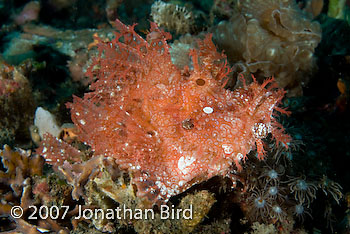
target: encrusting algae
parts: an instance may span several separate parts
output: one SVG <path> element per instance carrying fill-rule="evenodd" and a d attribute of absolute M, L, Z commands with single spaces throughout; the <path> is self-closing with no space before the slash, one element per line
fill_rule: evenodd
<path fill-rule="evenodd" d="M 230 69 L 227 65 L 225 56 L 217 52 L 209 33 L 203 41 L 198 41 L 199 49 L 191 50 L 192 65 L 181 70 L 172 64 L 167 41 L 171 37 L 168 33 L 161 31 L 153 22 L 146 41 L 134 31 L 134 26 L 126 26 L 116 19 L 115 24 L 117 31 L 112 41 L 106 42 L 97 38 L 99 54 L 93 61 L 87 73 L 90 78 L 96 80 L 91 86 L 91 92 L 85 94 L 83 98 L 74 97 L 73 103 L 67 104 L 71 111 L 71 117 L 78 130 L 78 139 L 91 147 L 95 154 L 113 158 L 120 168 L 128 171 L 132 176 L 132 183 L 137 186 L 137 197 L 144 198 L 151 204 L 167 202 L 169 198 L 182 192 L 193 185 L 207 180 L 216 175 L 229 177 L 235 170 L 233 163 L 238 170 L 242 169 L 241 163 L 252 149 L 257 149 L 259 159 L 263 159 L 265 153 L 263 139 L 270 135 L 286 147 L 291 138 L 284 133 L 282 125 L 277 122 L 273 115 L 274 111 L 288 113 L 277 106 L 286 92 L 277 88 L 272 78 L 261 84 L 255 82 L 233 91 L 224 89 Z M 47 137 L 37 152 L 44 156 L 50 164 L 62 164 L 58 160 L 66 159 L 64 145 L 61 143 L 60 157 L 52 146 L 56 144 L 54 137 Z"/>

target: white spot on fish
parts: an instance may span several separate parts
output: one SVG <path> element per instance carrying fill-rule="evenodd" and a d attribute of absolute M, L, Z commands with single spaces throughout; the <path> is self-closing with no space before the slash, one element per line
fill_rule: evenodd
<path fill-rule="evenodd" d="M 43 149 L 42 153 L 46 153 L 47 152 L 47 148 L 45 147 L 43 147 Z"/>
<path fill-rule="evenodd" d="M 211 107 L 204 107 L 203 110 L 206 114 L 210 114 L 213 113 L 213 108 Z"/>
<path fill-rule="evenodd" d="M 227 154 L 231 154 L 233 152 L 233 148 L 232 145 L 227 144 L 223 144 L 222 147 L 224 149 L 224 153 Z"/>
<path fill-rule="evenodd" d="M 186 174 L 188 173 L 190 169 L 188 168 L 195 160 L 195 158 L 191 157 L 186 157 L 182 156 L 178 161 L 178 167 L 182 172 L 182 173 Z"/>

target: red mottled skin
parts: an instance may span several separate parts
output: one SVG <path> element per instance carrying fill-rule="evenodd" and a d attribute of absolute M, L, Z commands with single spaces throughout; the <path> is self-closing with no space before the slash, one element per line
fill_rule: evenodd
<path fill-rule="evenodd" d="M 91 146 L 95 153 L 114 158 L 119 165 L 130 172 L 137 187 L 137 196 L 145 197 L 152 203 L 165 202 L 172 196 L 178 194 L 193 185 L 217 175 L 226 176 L 232 171 L 232 162 L 241 170 L 240 161 L 252 150 L 257 148 L 259 159 L 263 159 L 264 151 L 262 139 L 269 134 L 287 147 L 290 137 L 283 133 L 283 128 L 273 117 L 273 111 L 286 112 L 276 106 L 284 96 L 284 91 L 272 87 L 274 83 L 271 78 L 261 85 L 256 82 L 234 91 L 223 89 L 224 81 L 229 70 L 226 64 L 225 56 L 219 54 L 211 40 L 211 34 L 198 43 L 199 50 L 191 50 L 192 68 L 179 69 L 172 64 L 166 40 L 170 38 L 170 34 L 160 31 L 153 22 L 146 41 L 134 31 L 134 26 L 126 26 L 117 20 L 115 24 L 118 31 L 114 40 L 108 43 L 98 39 L 100 55 L 94 60 L 87 74 L 92 78 L 98 78 L 91 86 L 91 91 L 82 98 L 75 97 L 70 105 L 73 121 L 78 128 L 80 140 Z"/>

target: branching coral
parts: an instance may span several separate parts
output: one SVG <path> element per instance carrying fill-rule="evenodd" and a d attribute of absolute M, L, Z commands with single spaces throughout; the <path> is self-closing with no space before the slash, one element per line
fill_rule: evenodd
<path fill-rule="evenodd" d="M 112 158 L 107 158 L 101 156 L 97 157 L 93 157 L 86 162 L 70 164 L 66 161 L 63 165 L 57 168 L 64 176 L 67 181 L 73 187 L 72 196 L 77 201 L 81 196 L 85 203 L 84 208 L 98 209 L 105 213 L 109 210 L 121 209 L 120 216 L 115 220 L 108 218 L 104 215 L 86 221 L 92 223 L 94 227 L 101 231 L 114 233 L 117 227 L 124 227 L 132 225 L 137 233 L 149 233 L 155 230 L 161 230 L 162 233 L 185 233 L 190 232 L 197 227 L 208 213 L 215 201 L 215 195 L 205 190 L 198 191 L 188 194 L 182 198 L 178 205 L 175 206 L 167 205 L 173 209 L 187 209 L 191 206 L 193 210 L 191 219 L 185 219 L 181 215 L 179 219 L 165 219 L 161 217 L 160 213 L 156 211 L 152 211 L 150 218 L 144 219 L 132 218 L 128 215 L 124 215 L 123 210 L 126 209 L 145 211 L 145 205 L 140 198 L 135 196 L 135 187 L 129 177 L 128 173 L 122 172 Z M 47 188 L 46 184 L 40 183 L 36 186 L 35 191 L 45 191 Z M 77 208 L 69 211 L 67 215 L 72 216 L 78 215 Z M 75 219 L 72 226 L 76 228 L 78 223 L 84 220 Z"/>
<path fill-rule="evenodd" d="M 292 0 L 285 1 L 277 0 L 262 1 L 260 0 L 253 0 L 251 1 L 237 1 L 235 9 L 232 13 L 230 21 L 221 23 L 213 29 L 214 33 L 214 39 L 218 44 L 220 48 L 225 50 L 230 61 L 235 64 L 239 73 L 246 74 L 250 72 L 254 73 L 259 77 L 274 76 L 279 86 L 287 90 L 289 96 L 302 95 L 302 87 L 308 82 L 308 72 L 312 71 L 315 65 L 315 60 L 313 56 L 315 48 L 321 39 L 321 31 L 320 26 L 317 22 L 313 22 L 305 16 L 303 14 Z"/>
<path fill-rule="evenodd" d="M 103 157 L 95 157 L 83 163 L 78 163 L 73 165 L 68 163 L 67 161 L 61 166 L 58 168 L 60 172 L 64 175 L 67 181 L 73 188 L 72 192 L 72 196 L 74 200 L 79 200 L 80 196 L 84 196 L 84 187 L 85 185 L 89 180 L 90 179 L 94 178 L 99 171 L 99 170 L 98 166 L 103 163 L 100 162 L 104 159 L 101 158 Z"/>
<path fill-rule="evenodd" d="M 79 131 L 79 139 L 92 147 L 95 154 L 113 158 L 122 169 L 126 169 L 132 174 L 133 182 L 137 187 L 137 196 L 147 198 L 151 203 L 166 201 L 172 196 L 176 195 L 195 184 L 206 180 L 216 175 L 227 176 L 232 170 L 232 162 L 241 170 L 241 161 L 252 149 L 257 148 L 259 159 L 263 158 L 265 152 L 262 140 L 269 135 L 286 146 L 290 139 L 284 132 L 283 128 L 273 117 L 273 111 L 286 112 L 277 107 L 285 92 L 274 87 L 273 80 L 269 79 L 260 86 L 256 81 L 233 92 L 223 89 L 228 71 L 224 56 L 218 53 L 209 35 L 202 41 L 198 41 L 198 49 L 190 52 L 193 64 L 193 69 L 184 68 L 182 71 L 172 64 L 166 40 L 171 36 L 161 31 L 152 22 L 150 32 L 145 40 L 134 32 L 134 26 L 127 26 L 116 20 L 117 33 L 115 39 L 109 42 L 98 39 L 100 55 L 96 57 L 87 74 L 92 78 L 98 78 L 91 86 L 92 92 L 85 94 L 84 98 L 74 97 L 74 102 L 68 105 L 71 109 L 72 119 Z M 42 148 L 38 151 L 47 155 L 54 155 Z M 50 152 L 54 149 L 46 147 Z"/>
<path fill-rule="evenodd" d="M 3 150 L 0 151 L 0 155 L 2 159 L 2 164 L 5 170 L 6 171 L 0 171 L 0 189 L 1 193 L 0 198 L 1 202 L 0 207 L 0 214 L 4 217 L 10 216 L 11 208 L 15 206 L 20 206 L 24 211 L 28 211 L 30 205 L 34 205 L 34 201 L 32 197 L 32 185 L 34 176 L 41 176 L 43 172 L 44 159 L 38 155 L 33 156 L 30 151 L 25 151 L 20 149 L 13 151 L 9 146 L 5 145 Z M 38 226 L 32 225 L 21 219 L 15 220 L 17 227 L 15 231 L 21 233 L 38 233 Z"/>
<path fill-rule="evenodd" d="M 43 158 L 39 156 L 30 156 L 30 151 L 18 150 L 20 151 L 12 151 L 8 145 L 5 145 L 3 150 L 0 151 L 0 155 L 2 158 L 2 165 L 6 168 L 6 172 L 0 171 L 0 182 L 5 183 L 11 186 L 16 194 L 19 195 L 21 194 L 21 190 L 19 187 L 20 184 L 23 184 L 24 179 L 28 177 L 32 177 L 35 175 L 42 175 L 43 164 L 44 162 Z"/>
<path fill-rule="evenodd" d="M 17 219 L 13 220 L 14 228 L 11 222 L 7 225 L 6 229 L 15 229 L 7 233 L 39 233 L 53 231 L 60 233 L 68 233 L 67 227 L 71 226 L 70 218 L 75 215 L 74 210 L 68 211 L 64 218 L 54 219 L 51 212 L 47 219 L 32 210 L 34 206 L 39 210 L 42 207 L 57 207 L 73 205 L 70 192 L 78 197 L 82 194 L 82 188 L 88 179 L 96 175 L 96 170 L 98 163 L 99 157 L 96 157 L 87 162 L 68 167 L 62 166 L 60 169 L 67 179 L 67 181 L 73 185 L 73 191 L 65 184 L 59 184 L 57 179 L 54 179 L 54 175 L 43 174 L 44 158 L 38 155 L 31 154 L 31 151 L 25 151 L 20 149 L 12 150 L 9 146 L 5 145 L 3 150 L 0 151 L 0 156 L 2 160 L 2 170 L 0 170 L 0 215 L 4 218 L 12 220 L 11 216 L 13 207 L 20 206 L 23 212 L 23 216 Z M 29 218 L 30 213 L 34 218 Z"/>

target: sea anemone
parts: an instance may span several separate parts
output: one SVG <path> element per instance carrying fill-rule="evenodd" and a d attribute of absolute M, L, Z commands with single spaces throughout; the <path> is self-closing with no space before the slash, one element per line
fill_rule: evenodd
<path fill-rule="evenodd" d="M 306 203 L 309 208 L 310 204 L 316 197 L 317 185 L 312 182 L 308 182 L 305 180 L 305 176 L 303 174 L 303 176 L 292 178 L 294 177 L 290 177 L 291 179 L 287 181 L 288 185 L 292 193 L 294 193 L 294 197 L 296 201 L 302 204 L 302 203 Z"/>

